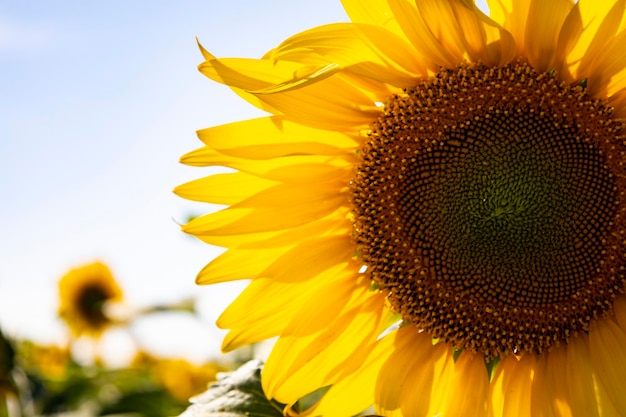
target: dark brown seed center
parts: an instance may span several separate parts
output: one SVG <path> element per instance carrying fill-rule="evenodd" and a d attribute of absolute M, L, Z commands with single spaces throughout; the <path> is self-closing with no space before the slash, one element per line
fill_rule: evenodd
<path fill-rule="evenodd" d="M 78 308 L 82 316 L 91 326 L 96 328 L 105 325 L 109 320 L 106 316 L 103 309 L 105 302 L 111 298 L 111 295 L 105 289 L 97 285 L 91 285 L 82 289 L 78 301 Z"/>
<path fill-rule="evenodd" d="M 587 330 L 590 321 L 610 313 L 614 294 L 624 291 L 624 251 L 626 199 L 623 166 L 626 151 L 621 122 L 614 119 L 605 103 L 588 98 L 581 87 L 561 85 L 552 74 L 538 74 L 523 61 L 500 68 L 491 68 L 475 65 L 444 71 L 400 95 L 391 97 L 361 150 L 361 160 L 353 184 L 355 235 L 372 279 L 388 294 L 389 301 L 403 319 L 460 348 L 484 353 L 488 357 L 523 351 L 539 352 L 567 339 L 575 332 Z"/>

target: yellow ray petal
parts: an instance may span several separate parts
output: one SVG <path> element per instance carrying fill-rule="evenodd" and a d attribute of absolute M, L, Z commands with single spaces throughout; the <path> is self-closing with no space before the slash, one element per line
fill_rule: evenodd
<path fill-rule="evenodd" d="M 527 400 L 530 405 L 530 416 L 535 417 L 554 417 L 551 407 L 552 392 L 552 388 L 549 384 L 547 361 L 547 355 L 543 355 L 539 357 L 538 356 L 532 377 L 532 382 L 531 391 L 528 399 Z"/>
<path fill-rule="evenodd" d="M 564 21 L 573 6 L 572 0 L 555 0 L 547 1 L 535 0 L 530 2 L 527 21 L 523 52 L 531 65 L 539 72 L 547 72 L 555 69 L 557 63 L 555 59 L 557 55 L 557 47 L 559 34 Z"/>
<path fill-rule="evenodd" d="M 313 73 L 321 72 L 321 77 L 327 75 L 323 70 L 325 66 L 313 67 L 292 62 L 274 62 L 276 61 L 242 58 L 228 58 L 218 59 L 204 50 L 205 61 L 198 66 L 199 70 L 210 79 L 226 85 L 250 92 L 267 88 L 280 84 L 286 84 L 290 83 L 301 85 L 302 81 L 310 78 Z"/>
<path fill-rule="evenodd" d="M 510 355 L 502 359 L 502 360 L 498 365 L 494 374 L 489 388 L 488 403 L 488 410 L 487 415 L 490 417 L 503 417 L 504 409 L 505 394 L 512 375 L 518 363 L 517 357 Z"/>
<path fill-rule="evenodd" d="M 280 230 L 256 233 L 248 233 L 233 235 L 198 235 L 197 238 L 209 244 L 224 247 L 246 249 L 252 249 L 290 246 L 303 240 L 319 236 L 337 234 L 349 235 L 352 230 L 352 223 L 348 219 L 348 212 L 347 208 L 341 208 L 320 219 L 295 227 L 284 230 Z"/>
<path fill-rule="evenodd" d="M 479 61 L 487 65 L 499 66 L 509 62 L 515 57 L 515 41 L 511 34 L 477 8 L 473 1 L 470 5 L 462 2 L 452 1 L 451 5 L 456 21 L 457 21 L 463 47 L 470 59 L 474 61 Z"/>
<path fill-rule="evenodd" d="M 174 189 L 174 193 L 179 196 L 191 200 L 205 202 L 216 204 L 223 204 L 230 205 L 238 203 L 250 196 L 277 184 L 275 181 L 268 180 L 240 172 L 217 174 L 195 180 L 189 182 L 178 186 Z"/>
<path fill-rule="evenodd" d="M 589 70 L 584 69 L 582 63 L 579 69 L 579 73 L 588 73 L 587 90 L 591 96 L 600 97 L 608 97 L 626 88 L 626 54 L 623 53 L 626 48 L 626 31 L 623 31 L 605 44 L 601 51 L 598 52 L 595 60 Z"/>
<path fill-rule="evenodd" d="M 391 9 L 386 1 L 372 0 L 342 0 L 343 6 L 352 22 L 369 24 L 382 27 L 392 32 L 398 36 L 404 37 L 405 35 L 398 23 Z"/>
<path fill-rule="evenodd" d="M 307 66 L 288 61 L 279 61 L 264 59 L 212 58 L 199 65 L 200 71 L 209 78 L 232 87 L 251 103 L 266 109 L 262 103 L 279 112 L 304 124 L 324 129 L 352 131 L 367 127 L 372 120 L 376 119 L 380 112 L 372 101 L 366 95 L 343 80 L 339 76 L 327 77 L 320 76 L 312 81 L 311 74 L 317 72 L 327 75 L 321 68 Z M 308 77 L 305 87 L 294 90 L 284 87 L 290 84 L 298 83 L 304 77 Z M 276 86 L 281 93 L 276 94 L 264 94 Z M 255 95 L 253 91 L 260 91 Z"/>
<path fill-rule="evenodd" d="M 228 235 L 253 233 L 282 230 L 305 224 L 324 217 L 346 204 L 346 196 L 338 191 L 336 187 L 331 187 L 326 184 L 312 184 L 308 187 L 303 187 L 299 185 L 280 184 L 255 195 L 238 204 L 222 210 L 195 218 L 181 228 L 187 233 L 195 235 Z"/>
<path fill-rule="evenodd" d="M 272 278 L 277 281 L 295 282 L 310 279 L 329 268 L 339 265 L 347 265 L 355 254 L 356 246 L 349 235 L 333 235 L 309 239 L 290 249 L 279 257 L 269 266 L 261 272 L 261 276 Z"/>
<path fill-rule="evenodd" d="M 533 416 L 575 417 L 580 410 L 572 406 L 572 399 L 570 395 L 568 377 L 568 373 L 567 350 L 570 346 L 560 346 L 539 358 L 537 369 L 533 381 L 532 394 L 531 412 Z M 592 391 L 586 395 L 592 396 Z M 575 367 L 575 365 L 569 365 Z"/>
<path fill-rule="evenodd" d="M 319 182 L 349 177 L 354 165 L 355 155 L 326 156 L 322 155 L 295 155 L 275 158 L 268 160 L 252 160 L 233 157 L 222 154 L 207 146 L 206 146 L 188 153 L 181 158 L 181 162 L 193 166 L 221 166 L 231 168 L 267 179 L 282 182 Z"/>
<path fill-rule="evenodd" d="M 247 120 L 209 128 L 198 131 L 198 137 L 209 147 L 228 156 L 251 159 L 267 159 L 291 155 L 336 155 L 354 152 L 359 145 L 357 139 L 342 133 L 310 128 L 288 120 L 283 117 L 276 116 Z"/>
<path fill-rule="evenodd" d="M 266 278 L 259 278 L 253 281 L 221 315 L 216 323 L 219 327 L 225 329 L 231 329 L 223 341 L 222 350 L 227 352 L 242 346 L 280 335 L 291 321 L 294 314 L 308 301 L 312 294 L 327 291 L 332 291 L 336 284 L 353 276 L 345 268 L 336 267 L 330 269 L 319 275 L 317 279 L 294 283 L 288 282 L 279 282 Z"/>
<path fill-rule="evenodd" d="M 528 12 L 532 0 L 486 0 L 490 10 L 490 17 L 504 27 L 513 37 L 515 41 L 517 49 L 517 55 L 524 55 Z"/>
<path fill-rule="evenodd" d="M 579 0 L 574 6 L 564 22 L 559 37 L 557 62 L 559 63 L 561 72 L 569 82 L 586 78 L 591 74 L 592 65 L 598 53 L 602 51 L 609 40 L 615 36 L 623 23 L 626 0 L 619 0 L 614 3 L 610 2 L 601 2 L 590 0 Z"/>
<path fill-rule="evenodd" d="M 512 36 L 497 23 L 485 15 L 472 3 L 458 0 L 450 1 L 424 0 L 416 0 L 415 5 L 403 0 L 389 0 L 390 9 L 414 46 L 420 53 L 430 69 L 436 71 L 439 66 L 453 67 L 466 59 L 483 62 L 489 65 L 501 65 L 511 60 L 514 56 L 514 41 Z"/>
<path fill-rule="evenodd" d="M 536 357 L 533 355 L 525 355 L 519 359 L 513 355 L 507 355 L 498 366 L 490 385 L 490 390 L 488 398 L 488 417 L 532 417 L 530 413 L 530 404 L 532 380 L 536 365 Z"/>
<path fill-rule="evenodd" d="M 257 277 L 276 260 L 275 259 L 287 251 L 290 247 L 274 247 L 274 248 L 252 249 L 230 249 L 214 259 L 207 265 L 202 270 L 198 275 L 195 282 L 200 285 L 207 285 L 222 282 L 245 279 L 252 279 Z"/>
<path fill-rule="evenodd" d="M 595 327 L 590 330 L 589 337 L 590 354 L 593 366 L 599 382 L 605 390 L 608 397 L 621 414 L 626 415 L 626 396 L 624 396 L 624 375 L 626 375 L 626 351 L 623 346 L 626 346 L 626 334 L 612 319 L 605 319 L 597 322 Z"/>
<path fill-rule="evenodd" d="M 455 370 L 450 396 L 451 400 L 446 403 L 446 409 L 443 415 L 458 416 L 462 416 L 483 417 L 487 415 L 487 404 L 486 404 L 489 382 L 484 360 L 483 355 L 466 352 L 460 355 L 454 366 Z"/>
<path fill-rule="evenodd" d="M 515 368 L 504 393 L 504 409 L 503 416 L 508 417 L 533 417 L 531 414 L 531 395 L 532 381 L 537 365 L 537 358 L 533 355 L 528 354 L 522 357 Z"/>
<path fill-rule="evenodd" d="M 368 128 L 370 124 L 380 116 L 381 111 L 367 94 L 359 90 L 343 79 L 340 74 L 303 89 L 277 94 L 267 94 L 257 95 L 262 101 L 279 110 L 287 117 L 297 120 L 303 124 L 317 128 L 343 132 L 354 132 Z"/>
<path fill-rule="evenodd" d="M 263 383 L 264 391 L 269 398 L 274 398 L 284 403 L 291 404 L 299 398 L 320 388 L 336 382 L 358 368 L 374 345 L 387 312 L 382 294 L 370 292 L 368 282 L 357 283 L 357 273 L 354 269 L 354 278 L 345 282 L 335 284 L 332 289 L 311 295 L 309 302 L 302 305 L 302 309 L 296 314 L 275 345 L 266 363 L 263 374 Z"/>
<path fill-rule="evenodd" d="M 424 0 L 416 0 L 415 3 L 419 14 L 436 40 L 440 43 L 442 48 L 449 52 L 452 56 L 461 57 L 465 56 L 465 50 L 462 37 L 464 36 L 455 15 L 455 6 L 459 4 L 454 0 L 450 1 Z"/>
<path fill-rule="evenodd" d="M 284 81 L 258 90 L 247 90 L 251 93 L 256 95 L 261 94 L 271 94 L 287 92 L 294 90 L 316 83 L 329 77 L 339 72 L 343 68 L 335 62 L 321 66 L 307 67 L 306 72 L 299 74 L 297 78 L 288 81 Z"/>
<path fill-rule="evenodd" d="M 409 382 L 410 374 L 416 363 L 423 364 L 424 369 L 419 372 L 429 372 L 425 369 L 429 366 L 430 355 L 433 348 L 432 339 L 426 332 L 419 333 L 415 326 L 406 326 L 394 332 L 394 340 L 393 349 L 389 357 L 382 365 L 380 373 L 376 379 L 375 394 L 375 403 L 378 412 L 388 416 L 401 416 L 401 410 L 404 388 Z"/>
<path fill-rule="evenodd" d="M 302 32 L 286 40 L 269 55 L 272 59 L 302 62 L 309 64 L 321 64 L 325 62 L 337 63 L 341 67 L 357 74 L 363 76 L 401 87 L 415 84 L 417 78 L 427 75 L 425 65 L 416 57 L 417 52 L 401 38 L 389 31 L 378 26 L 352 23 L 338 23 L 322 26 Z"/>
<path fill-rule="evenodd" d="M 424 18 L 414 5 L 405 0 L 388 0 L 389 8 L 401 28 L 415 49 L 426 59 L 428 68 L 436 72 L 440 66 L 450 67 L 454 67 L 464 60 L 463 54 L 458 48 L 454 50 L 450 50 L 443 45 L 437 37 L 437 33 L 433 34 Z M 438 19 L 443 17 L 437 16 Z"/>
<path fill-rule="evenodd" d="M 405 385 L 402 390 L 401 407 L 402 417 L 434 416 L 443 415 L 446 405 L 451 399 L 451 387 L 454 376 L 454 363 L 451 347 L 444 342 L 428 348 L 429 352 L 426 357 L 427 363 L 415 363 L 409 372 Z"/>
<path fill-rule="evenodd" d="M 593 378 L 593 368 L 592 368 L 587 335 L 582 334 L 570 339 L 566 348 L 567 362 L 564 377 L 567 383 L 570 402 L 573 409 L 578 411 L 582 415 L 590 417 L 600 417 L 596 390 Z"/>
<path fill-rule="evenodd" d="M 327 391 L 320 401 L 311 408 L 298 415 L 304 417 L 324 416 L 329 417 L 342 417 L 355 415 L 374 403 L 374 394 L 371 382 L 376 380 L 383 364 L 394 350 L 395 332 L 392 332 L 376 342 L 361 366 L 354 372 L 344 377 Z"/>

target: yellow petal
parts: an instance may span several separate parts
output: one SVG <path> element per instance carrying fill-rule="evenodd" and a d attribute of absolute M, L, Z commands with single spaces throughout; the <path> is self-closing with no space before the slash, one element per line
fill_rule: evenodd
<path fill-rule="evenodd" d="M 554 349 L 546 355 L 547 363 L 547 367 L 548 383 L 550 395 L 549 399 L 554 415 L 560 417 L 575 417 L 581 410 L 572 406 L 572 400 L 569 390 L 569 379 L 578 375 L 569 376 L 564 374 L 563 370 L 568 369 L 567 354 L 567 350 L 568 346 L 562 346 Z"/>
<path fill-rule="evenodd" d="M 402 388 L 401 411 L 403 417 L 437 416 L 442 415 L 448 402 L 452 400 L 451 395 L 451 387 L 454 376 L 454 363 L 451 347 L 445 343 L 441 343 L 428 347 L 428 351 L 426 358 L 426 363 L 414 363 L 406 380 L 406 385 Z"/>
<path fill-rule="evenodd" d="M 451 400 L 446 403 L 446 410 L 442 415 L 459 416 L 483 417 L 487 415 L 487 404 L 486 404 L 489 382 L 483 355 L 469 352 L 463 352 L 455 363 L 455 371 L 450 396 Z"/>
<path fill-rule="evenodd" d="M 610 319 L 598 320 L 596 326 L 590 330 L 589 336 L 590 354 L 593 366 L 599 382 L 605 390 L 608 397 L 614 405 L 617 411 L 623 415 L 626 415 L 626 396 L 624 396 L 624 377 L 626 374 L 626 351 L 623 346 L 626 346 L 626 334 L 615 322 Z"/>
<path fill-rule="evenodd" d="M 356 246 L 349 235 L 345 235 L 333 236 L 335 235 L 309 239 L 290 249 L 279 257 L 269 266 L 260 273 L 264 277 L 269 277 L 279 281 L 296 282 L 313 278 L 317 275 L 329 268 L 339 265 L 347 266 L 355 254 Z"/>
<path fill-rule="evenodd" d="M 574 417 L 574 413 L 579 411 L 572 407 L 567 378 L 567 346 L 560 346 L 543 355 L 538 358 L 533 378 L 531 398 L 531 415 L 538 417 Z"/>
<path fill-rule="evenodd" d="M 536 366 L 536 357 L 530 354 L 523 356 L 519 359 L 512 355 L 506 356 L 498 366 L 490 386 L 490 390 L 488 402 L 489 409 L 488 416 L 493 417 L 533 417 L 530 413 L 530 404 L 532 381 Z"/>
<path fill-rule="evenodd" d="M 178 186 L 174 189 L 174 193 L 179 196 L 191 200 L 219 204 L 229 205 L 238 203 L 254 194 L 258 193 L 276 184 L 276 182 L 268 180 L 240 172 L 226 173 L 216 174 L 195 180 L 189 182 Z"/>
<path fill-rule="evenodd" d="M 325 217 L 302 225 L 284 230 L 280 230 L 255 233 L 247 233 L 232 235 L 197 235 L 196 237 L 206 243 L 217 246 L 233 248 L 248 249 L 257 249 L 277 247 L 290 246 L 300 242 L 304 239 L 313 238 L 319 236 L 337 234 L 349 235 L 352 230 L 352 223 L 348 218 L 349 213 L 348 209 L 344 207 L 337 210 Z"/>
<path fill-rule="evenodd" d="M 603 98 L 608 97 L 626 88 L 626 54 L 623 53 L 626 48 L 626 31 L 623 31 L 605 44 L 601 51 L 598 52 L 595 60 L 588 70 L 584 69 L 582 63 L 579 72 L 588 74 L 587 90 L 590 95 Z"/>
<path fill-rule="evenodd" d="M 252 249 L 230 249 L 214 259 L 207 265 L 202 270 L 198 275 L 195 282 L 200 285 L 205 285 L 236 280 L 248 279 L 252 279 L 257 277 L 275 261 L 275 259 L 287 251 L 290 247 L 274 247 L 274 248 Z"/>
<path fill-rule="evenodd" d="M 312 67 L 288 61 L 278 61 L 266 59 L 212 58 L 199 65 L 200 72 L 212 79 L 232 87 L 245 99 L 263 109 L 277 114 L 277 112 L 307 125 L 323 129 L 349 131 L 365 128 L 378 117 L 380 111 L 367 95 L 352 86 L 337 76 L 310 79 L 312 73 L 320 72 L 327 75 L 321 70 L 326 67 Z M 281 88 L 289 84 L 299 83 L 308 76 L 307 82 L 298 86 L 308 85 L 306 87 L 293 90 Z M 282 86 L 277 91 L 284 90 L 275 94 L 264 94 L 276 86 Z"/>
<path fill-rule="evenodd" d="M 487 65 L 494 66 L 504 65 L 512 60 L 515 56 L 515 41 L 511 34 L 479 10 L 473 2 L 470 5 L 452 0 L 451 4 L 459 30 L 457 33 L 461 33 L 461 40 L 465 53 L 469 56 L 472 61 L 479 61 Z"/>
<path fill-rule="evenodd" d="M 230 58 L 218 59 L 204 50 L 205 61 L 198 66 L 199 70 L 209 78 L 217 82 L 246 91 L 261 90 L 282 83 L 298 83 L 317 71 L 322 70 L 323 67 L 316 68 L 292 62 L 273 62 L 269 60 L 241 58 Z"/>
<path fill-rule="evenodd" d="M 291 155 L 336 155 L 348 153 L 353 153 L 359 144 L 355 138 L 342 133 L 310 128 L 277 116 L 260 118 L 227 124 L 198 131 L 198 137 L 209 147 L 225 155 L 242 158 L 253 159 L 268 159 Z"/>
<path fill-rule="evenodd" d="M 222 350 L 227 352 L 242 346 L 280 335 L 291 321 L 293 316 L 313 294 L 326 291 L 332 291 L 334 284 L 351 277 L 344 267 L 335 267 L 319 275 L 317 279 L 293 283 L 289 282 L 280 282 L 267 278 L 256 278 L 219 317 L 217 324 L 220 328 L 231 329 L 223 341 Z"/>
<path fill-rule="evenodd" d="M 184 232 L 195 235 L 224 235 L 243 234 L 283 230 L 308 223 L 326 216 L 346 204 L 346 196 L 338 192 L 335 188 L 322 185 L 312 185 L 308 187 L 283 185 L 282 184 L 264 191 L 249 198 L 238 204 L 220 211 L 195 218 L 182 228 Z"/>
<path fill-rule="evenodd" d="M 323 416 L 328 417 L 342 417 L 355 415 L 374 403 L 374 392 L 371 381 L 375 381 L 384 363 L 394 351 L 395 332 L 392 332 L 376 342 L 361 366 L 354 372 L 344 377 L 327 391 L 319 402 L 298 416 L 305 417 Z"/>
<path fill-rule="evenodd" d="M 419 14 L 427 26 L 430 32 L 441 46 L 440 47 L 447 51 L 452 55 L 460 58 L 465 56 L 465 50 L 462 37 L 464 36 L 455 15 L 455 7 L 459 4 L 454 0 L 416 0 L 415 3 Z"/>
<path fill-rule="evenodd" d="M 433 71 L 437 71 L 439 66 L 454 67 L 465 60 L 480 61 L 489 65 L 501 65 L 511 60 L 514 56 L 515 43 L 512 36 L 497 23 L 485 15 L 471 2 L 459 0 L 444 1 L 438 0 L 417 0 L 414 5 L 404 0 L 389 0 L 390 9 L 412 43 L 422 56 L 428 67 Z"/>
<path fill-rule="evenodd" d="M 440 66 L 450 67 L 454 67 L 463 61 L 463 55 L 459 48 L 451 50 L 445 47 L 437 37 L 444 35 L 440 33 L 432 33 L 430 28 L 424 17 L 418 10 L 415 5 L 405 0 L 388 0 L 389 7 L 393 15 L 401 28 L 415 49 L 423 56 L 428 68 L 436 72 Z M 448 16 L 437 16 L 437 19 L 442 19 L 449 21 Z"/>
<path fill-rule="evenodd" d="M 272 94 L 286 92 L 301 88 L 323 80 L 337 73 L 342 69 L 341 66 L 335 63 L 331 63 L 322 66 L 306 67 L 306 71 L 298 75 L 298 77 L 294 79 L 282 82 L 256 90 L 247 90 L 251 93 L 256 95 L 261 94 Z"/>
<path fill-rule="evenodd" d="M 381 294 L 369 291 L 368 281 L 357 283 L 358 274 L 355 268 L 353 278 L 341 283 L 337 283 L 330 289 L 314 294 L 310 294 L 310 298 L 295 315 L 276 343 L 266 363 L 263 374 L 263 388 L 267 396 L 290 405 L 299 398 L 320 388 L 334 383 L 357 369 L 363 362 L 369 351 L 373 348 L 385 317 L 384 298 Z"/>
<path fill-rule="evenodd" d="M 567 81 L 579 80 L 587 77 L 591 74 L 592 64 L 599 52 L 603 50 L 605 46 L 618 32 L 624 19 L 624 10 L 626 2 L 623 0 L 619 0 L 614 3 L 606 1 L 579 0 L 574 6 L 564 22 L 559 38 L 559 58 L 562 74 L 567 76 Z"/>
<path fill-rule="evenodd" d="M 518 359 L 512 355 L 508 355 L 498 364 L 489 387 L 488 404 L 488 417 L 505 417 L 504 411 L 505 395 L 513 373 L 518 364 Z"/>
<path fill-rule="evenodd" d="M 532 417 L 530 406 L 531 391 L 533 375 L 537 366 L 536 361 L 536 357 L 531 354 L 523 356 L 519 361 L 514 369 L 513 373 L 504 393 L 504 411 L 503 416 L 508 417 Z"/>
<path fill-rule="evenodd" d="M 600 417 L 599 411 L 598 400 L 593 375 L 587 335 L 582 334 L 570 339 L 566 348 L 567 362 L 564 377 L 568 386 L 568 391 L 572 409 L 576 410 L 582 415 L 589 417 Z"/>
<path fill-rule="evenodd" d="M 539 0 L 535 0 L 530 2 L 526 27 L 526 31 L 524 43 L 524 54 L 527 58 L 530 64 L 539 72 L 547 72 L 555 69 L 557 62 L 556 62 L 558 38 L 562 25 L 573 6 L 572 0 L 553 0 L 549 1 Z"/>
<path fill-rule="evenodd" d="M 309 126 L 317 128 L 343 132 L 353 132 L 369 128 L 370 124 L 380 116 L 381 111 L 367 94 L 357 89 L 339 76 L 335 76 L 319 82 L 306 88 L 279 94 L 270 94 L 258 95 L 264 102 L 277 109 L 286 116 Z"/>
<path fill-rule="evenodd" d="M 490 10 L 490 17 L 497 22 L 513 36 L 517 47 L 517 55 L 524 55 L 528 12 L 532 0 L 486 0 Z"/>
<path fill-rule="evenodd" d="M 181 158 L 181 162 L 193 166 L 219 166 L 231 168 L 267 179 L 282 182 L 318 182 L 350 177 L 355 161 L 355 155 L 326 156 L 322 155 L 295 155 L 275 158 L 268 160 L 252 160 L 233 157 L 222 154 L 207 146 L 206 146 L 188 153 Z"/>
<path fill-rule="evenodd" d="M 398 36 L 404 37 L 404 33 L 398 23 L 387 1 L 373 0 L 342 0 L 342 4 L 348 15 L 353 22 L 369 24 L 376 26 L 382 27 L 392 32 Z"/>
<path fill-rule="evenodd" d="M 532 379 L 532 385 L 530 399 L 530 415 L 534 417 L 554 417 L 551 407 L 552 388 L 549 384 L 547 364 L 546 365 L 547 356 L 543 354 L 537 361 Z"/>
<path fill-rule="evenodd" d="M 309 64 L 329 62 L 335 63 L 347 70 L 362 76 L 385 82 L 400 87 L 414 85 L 419 77 L 427 75 L 425 66 L 416 57 L 416 51 L 401 38 L 389 31 L 378 26 L 352 23 L 337 23 L 322 26 L 302 32 L 286 40 L 268 56 L 274 59 L 295 61 Z"/>
<path fill-rule="evenodd" d="M 427 372 L 433 347 L 431 336 L 424 332 L 419 333 L 415 326 L 406 326 L 394 332 L 394 345 L 391 353 L 383 365 L 376 381 L 375 394 L 375 401 L 377 412 L 389 416 L 401 416 L 401 408 L 405 387 L 412 377 L 410 374 L 416 364 L 423 364 L 423 372 Z"/>

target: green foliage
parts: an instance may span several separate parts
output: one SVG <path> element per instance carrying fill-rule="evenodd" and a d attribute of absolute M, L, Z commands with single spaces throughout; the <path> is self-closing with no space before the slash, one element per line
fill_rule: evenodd
<path fill-rule="evenodd" d="M 12 345 L 4 336 L 0 329 L 0 399 L 9 392 L 15 392 L 16 388 L 13 380 L 11 377 L 11 372 L 14 366 L 15 352 Z"/>
<path fill-rule="evenodd" d="M 63 413 L 76 413 L 83 416 L 130 415 L 141 417 L 159 417 L 175 415 L 183 411 L 188 403 L 176 399 L 157 383 L 149 368 L 138 368 L 108 369 L 102 366 L 81 366 L 70 360 L 67 364 L 63 378 L 50 378 L 43 375 L 37 369 L 14 366 L 10 373 L 19 376 L 16 390 L 19 407 L 23 416 L 42 416 Z M 6 415 L 0 409 L 0 416 Z M 20 352 L 17 348 L 18 360 Z"/>
<path fill-rule="evenodd" d="M 233 372 L 220 374 L 217 382 L 211 385 L 208 390 L 191 400 L 192 404 L 180 417 L 282 417 L 284 405 L 266 398 L 263 392 L 261 384 L 261 376 L 262 362 L 253 360 L 246 363 Z"/>

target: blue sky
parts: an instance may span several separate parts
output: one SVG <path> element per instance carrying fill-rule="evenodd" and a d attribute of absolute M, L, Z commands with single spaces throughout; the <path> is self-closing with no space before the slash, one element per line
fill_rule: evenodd
<path fill-rule="evenodd" d="M 182 234 L 174 220 L 183 220 L 188 213 L 201 213 L 207 208 L 182 200 L 170 193 L 176 185 L 210 173 L 178 164 L 179 156 L 199 146 L 194 130 L 209 126 L 262 115 L 225 88 L 209 81 L 195 69 L 202 59 L 195 44 L 195 36 L 216 56 L 259 56 L 291 34 L 316 25 L 346 19 L 339 1 L 241 0 L 220 1 L 208 0 L 109 2 L 7 0 L 0 3 L 0 196 L 0 226 L 3 236 L 0 242 L 0 326 L 12 335 L 56 342 L 65 333 L 55 317 L 57 281 L 68 269 L 98 259 L 110 265 L 131 304 L 140 305 L 177 300 L 192 295 L 199 296 L 205 322 L 197 325 L 171 319 L 148 323 L 138 330 L 151 345 L 173 337 L 166 334 L 171 327 L 198 334 L 191 336 L 212 351 L 219 343 L 212 322 L 241 285 L 198 287 L 194 284 L 195 275 L 218 251 Z"/>

